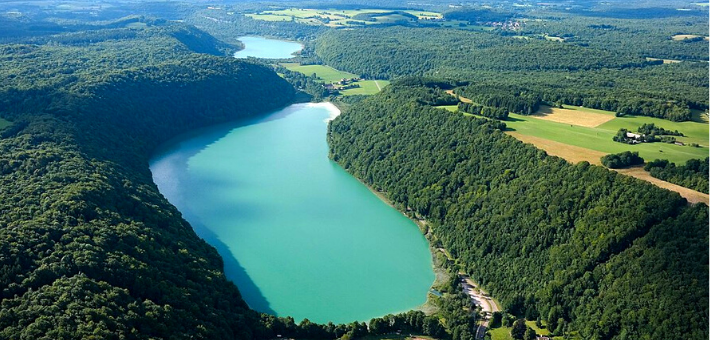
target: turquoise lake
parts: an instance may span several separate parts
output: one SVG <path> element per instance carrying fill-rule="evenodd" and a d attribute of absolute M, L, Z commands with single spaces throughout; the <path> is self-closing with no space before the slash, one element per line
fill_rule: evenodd
<path fill-rule="evenodd" d="M 244 36 L 246 37 L 239 37 L 238 40 L 245 44 L 245 49 L 239 51 L 234 54 L 234 58 L 242 58 L 253 57 L 273 59 L 277 59 L 292 58 L 294 53 L 303 49 L 303 45 L 299 43 L 290 41 L 286 41 L 256 37 Z"/>
<path fill-rule="evenodd" d="M 416 308 L 425 302 L 427 293 L 434 280 L 431 257 L 427 241 L 413 222 L 382 201 L 365 186 L 328 158 L 328 148 L 326 140 L 327 120 L 339 112 L 331 103 L 295 104 L 259 119 L 223 125 L 194 132 L 168 144 L 150 163 L 153 177 L 161 192 L 179 209 L 201 237 L 216 248 L 224 259 L 226 276 L 238 286 L 245 300 L 254 309 L 280 316 L 292 316 L 298 322 L 304 318 L 318 323 L 364 321 L 371 318 Z"/>

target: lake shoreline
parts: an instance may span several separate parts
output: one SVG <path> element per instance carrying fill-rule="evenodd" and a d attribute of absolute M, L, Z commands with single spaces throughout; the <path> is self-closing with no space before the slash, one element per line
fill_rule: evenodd
<path fill-rule="evenodd" d="M 218 249 L 225 262 L 224 271 L 229 280 L 237 284 L 251 308 L 276 315 L 326 322 L 366 321 L 381 316 L 416 309 L 426 301 L 426 295 L 436 277 L 426 248 L 431 244 L 412 229 L 411 222 L 379 198 L 370 196 L 370 189 L 327 158 L 328 147 L 323 137 L 327 132 L 327 123 L 341 113 L 332 102 L 292 104 L 278 112 L 248 121 L 234 122 L 178 136 L 177 147 L 165 147 L 151 161 L 151 170 L 155 182 L 162 194 L 181 211 L 200 237 Z M 293 216 L 301 210 L 315 215 L 313 224 L 306 218 L 287 223 L 285 216 Z M 303 294 L 295 296 L 284 290 L 280 282 L 290 281 Z M 379 301 L 375 303 L 357 296 L 371 296 Z M 308 246 L 321 237 L 318 247 Z M 322 208 L 309 203 L 323 202 Z M 327 302 L 339 300 L 339 306 Z M 378 258 L 391 259 L 382 263 Z"/>
<path fill-rule="evenodd" d="M 439 307 L 433 304 L 430 298 L 432 288 L 447 282 L 449 278 L 449 274 L 437 256 L 439 253 L 438 249 L 434 247 L 432 237 L 434 237 L 425 219 L 418 219 L 408 215 L 396 207 L 390 199 L 386 196 L 386 192 L 377 190 L 360 179 L 347 172 L 383 202 L 403 215 L 413 222 L 424 236 L 427 241 L 432 260 L 432 268 L 435 275 L 435 279 L 432 283 L 430 290 L 427 294 L 426 302 L 412 310 L 419 310 L 424 312 L 428 315 L 435 313 Z M 330 120 L 337 118 L 342 113 L 342 109 L 335 103 L 329 101 L 338 111 L 337 115 Z M 335 163 L 342 168 L 339 163 Z"/>
<path fill-rule="evenodd" d="M 264 59 L 288 59 L 296 57 L 295 54 L 303 50 L 306 46 L 302 43 L 297 41 L 292 41 L 280 39 L 276 39 L 259 36 L 253 36 L 249 35 L 239 37 L 235 39 L 245 47 L 232 54 L 232 57 L 239 59 L 245 59 L 250 57 Z M 269 46 L 262 46 L 261 43 L 273 44 L 275 43 L 283 45 L 276 48 Z M 281 49 L 286 49 L 291 52 L 287 55 Z M 294 47 L 298 44 L 298 48 Z M 267 48 L 273 48 L 270 50 Z"/>

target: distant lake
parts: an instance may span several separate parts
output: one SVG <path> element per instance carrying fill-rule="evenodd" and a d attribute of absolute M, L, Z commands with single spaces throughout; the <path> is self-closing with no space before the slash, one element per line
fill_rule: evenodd
<path fill-rule="evenodd" d="M 201 237 L 217 248 L 224 260 L 226 276 L 236 283 L 248 304 L 254 309 L 280 316 L 293 316 L 298 323 L 304 318 L 321 323 L 363 321 L 390 313 L 403 312 L 417 307 L 426 301 L 427 292 L 434 280 L 431 257 L 427 241 L 413 222 L 382 201 L 365 186 L 328 158 L 327 119 L 338 113 L 331 103 L 316 104 L 295 104 L 260 119 L 223 125 L 195 132 L 171 143 L 150 162 L 153 177 L 161 192 L 179 209 Z"/>
<path fill-rule="evenodd" d="M 303 49 L 303 45 L 296 42 L 286 41 L 256 37 L 244 36 L 246 37 L 239 37 L 238 40 L 245 44 L 245 49 L 239 51 L 234 54 L 234 58 L 243 58 L 252 57 L 274 59 L 281 59 L 293 57 L 293 53 L 297 52 Z"/>

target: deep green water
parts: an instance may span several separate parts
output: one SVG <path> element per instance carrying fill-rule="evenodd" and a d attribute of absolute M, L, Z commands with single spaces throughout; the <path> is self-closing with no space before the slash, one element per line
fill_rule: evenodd
<path fill-rule="evenodd" d="M 237 39 L 244 43 L 245 47 L 246 48 L 233 54 L 235 58 L 241 58 L 254 57 L 274 59 L 290 58 L 293 57 L 293 53 L 300 51 L 304 46 L 299 43 L 290 41 L 286 41 L 256 37 L 244 36 Z"/>
<path fill-rule="evenodd" d="M 296 104 L 258 120 L 225 125 L 196 132 L 172 143 L 151 161 L 151 170 L 159 189 L 184 215 L 200 236 L 216 247 L 224 259 L 228 278 L 235 282 L 251 308 L 281 316 L 292 316 L 298 321 L 304 318 L 317 322 L 350 322 L 413 309 L 425 302 L 427 292 L 434 279 L 428 244 L 415 224 L 379 199 L 364 186 L 327 157 L 326 120 L 338 110 L 329 104 Z"/>

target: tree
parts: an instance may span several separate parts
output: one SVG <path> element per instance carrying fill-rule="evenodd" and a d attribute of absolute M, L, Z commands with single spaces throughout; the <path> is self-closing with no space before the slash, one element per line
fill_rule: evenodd
<path fill-rule="evenodd" d="M 563 318 L 559 318 L 557 321 L 557 326 L 554 331 L 554 334 L 559 335 L 563 335 L 566 327 L 566 322 Z"/>
<path fill-rule="evenodd" d="M 503 314 L 499 311 L 495 311 L 497 312 L 493 312 L 492 315 L 490 325 L 491 328 L 496 328 L 501 326 L 502 318 L 503 320 Z"/>
<path fill-rule="evenodd" d="M 525 332 L 524 339 L 527 340 L 536 340 L 537 334 L 533 328 L 528 327 Z"/>
<path fill-rule="evenodd" d="M 369 325 L 369 330 L 370 334 L 383 334 L 387 332 L 389 327 L 388 328 L 389 324 L 382 318 L 374 318 L 370 320 Z"/>
<path fill-rule="evenodd" d="M 561 317 L 562 313 L 561 307 L 557 306 L 555 306 L 550 309 L 547 319 L 548 321 L 547 328 L 550 330 L 554 330 L 556 329 L 558 325 L 558 321 Z"/>
<path fill-rule="evenodd" d="M 513 324 L 511 331 L 511 335 L 514 339 L 523 340 L 525 337 L 527 329 L 528 328 L 526 324 L 524 319 L 517 319 Z"/>

